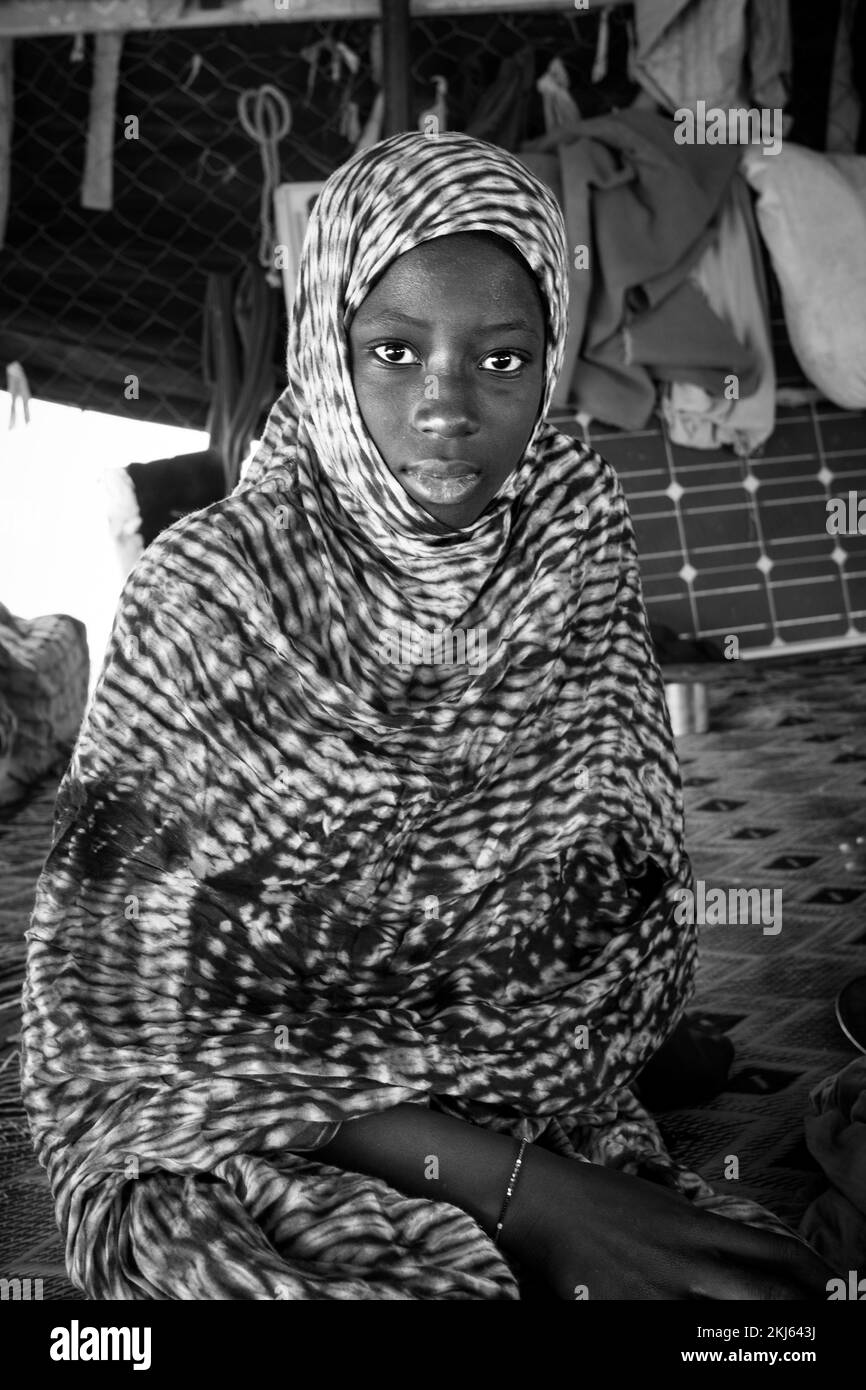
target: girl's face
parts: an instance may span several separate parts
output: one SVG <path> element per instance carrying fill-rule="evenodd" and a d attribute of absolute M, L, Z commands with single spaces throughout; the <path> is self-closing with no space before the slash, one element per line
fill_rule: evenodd
<path fill-rule="evenodd" d="M 468 526 L 477 519 L 521 458 L 534 426 L 542 400 L 545 356 L 545 315 L 541 295 L 532 273 L 508 244 L 488 234 L 460 233 L 425 242 L 394 260 L 361 304 L 348 330 L 354 391 L 365 426 L 392 474 L 427 512 L 453 530 Z"/>

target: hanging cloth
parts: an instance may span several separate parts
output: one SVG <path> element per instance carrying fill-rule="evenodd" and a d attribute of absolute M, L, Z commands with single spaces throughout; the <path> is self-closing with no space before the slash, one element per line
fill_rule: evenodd
<path fill-rule="evenodd" d="M 261 414 L 274 394 L 273 352 L 277 297 L 271 294 L 264 278 L 251 265 L 243 269 L 235 288 L 230 275 L 214 272 L 208 274 L 203 336 L 204 378 L 211 390 L 211 403 L 207 424 L 211 448 L 222 460 L 227 493 L 236 484 L 242 460 Z"/>
<path fill-rule="evenodd" d="M 608 9 L 604 9 L 600 16 L 595 56 L 590 79 L 593 84 L 601 83 L 606 76 L 608 70 L 610 27 Z"/>
<path fill-rule="evenodd" d="M 656 405 L 655 379 L 691 381 L 719 395 L 724 372 L 735 372 L 743 382 L 758 369 L 754 354 L 738 343 L 731 329 L 715 315 L 689 275 L 712 235 L 710 229 L 740 157 L 736 146 L 678 146 L 671 138 L 671 120 L 654 112 L 632 109 L 583 122 L 580 133 L 564 133 L 558 145 L 558 178 L 550 182 L 562 202 L 571 249 L 569 325 L 563 372 L 553 399 L 558 409 L 578 405 L 595 419 L 626 429 L 644 429 Z M 546 178 L 551 156 L 528 153 L 522 158 Z"/>
<path fill-rule="evenodd" d="M 769 304 L 760 243 L 748 186 L 739 174 L 732 181 L 716 222 L 716 233 L 691 275 L 692 282 L 702 290 L 713 312 L 730 326 L 739 343 L 753 352 L 759 365 L 756 380 L 736 382 L 737 396 L 712 395 L 700 386 L 681 381 L 672 383 L 663 394 L 662 409 L 672 442 L 703 450 L 731 446 L 738 456 L 749 457 L 771 436 L 775 421 L 775 394 L 776 378 L 769 318 Z"/>
<path fill-rule="evenodd" d="M 557 57 L 552 60 L 543 76 L 537 81 L 536 86 L 542 97 L 546 133 L 556 130 L 575 130 L 580 126 L 581 116 L 578 107 L 570 93 L 570 85 L 567 72 L 561 60 Z"/>
<path fill-rule="evenodd" d="M 516 151 L 526 133 L 528 109 L 535 77 L 535 60 L 533 50 L 528 46 L 502 60 L 495 80 L 482 94 L 466 126 L 466 133 L 510 151 Z"/>
<path fill-rule="evenodd" d="M 862 118 L 862 102 L 854 80 L 853 61 L 853 40 L 858 0 L 841 0 L 830 82 L 825 147 L 828 152 L 853 154 L 857 152 L 858 134 Z"/>
<path fill-rule="evenodd" d="M 95 36 L 92 80 L 85 164 L 81 193 L 81 206 L 92 210 L 111 210 L 113 203 L 113 167 L 116 106 L 120 62 L 124 37 L 122 32 L 101 32 Z"/>
<path fill-rule="evenodd" d="M 25 425 L 30 423 L 30 408 L 31 394 L 26 374 L 20 362 L 15 361 L 8 364 L 6 371 L 7 383 L 7 391 L 11 397 L 9 426 L 10 430 L 15 427 L 18 418 L 19 408 Z"/>
<path fill-rule="evenodd" d="M 681 107 L 693 107 L 700 98 L 710 107 L 733 107 L 752 97 L 760 106 L 783 107 L 791 60 L 788 0 L 657 0 L 644 0 L 636 6 L 637 52 L 634 68 L 635 76 L 654 101 L 670 113 Z"/>
<path fill-rule="evenodd" d="M 422 111 L 418 121 L 418 128 L 421 133 L 430 136 L 436 135 L 448 129 L 448 115 L 446 98 L 448 89 L 448 82 L 442 75 L 437 75 L 432 78 L 435 89 L 435 97 L 432 106 Z"/>
<path fill-rule="evenodd" d="M 14 102 L 14 72 L 13 68 L 14 40 L 10 37 L 0 35 L 0 248 L 4 246 L 9 204 L 10 176 Z"/>

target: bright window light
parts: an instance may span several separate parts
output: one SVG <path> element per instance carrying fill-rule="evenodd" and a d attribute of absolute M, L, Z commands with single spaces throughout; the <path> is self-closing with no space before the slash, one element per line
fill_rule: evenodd
<path fill-rule="evenodd" d="M 47 613 L 67 613 L 82 620 L 87 627 L 91 664 L 91 686 L 98 674 L 123 581 L 128 568 L 110 528 L 104 473 L 132 462 L 146 462 L 208 448 L 208 435 L 201 431 L 162 425 L 36 400 L 30 401 L 30 423 L 24 425 L 19 401 L 15 426 L 10 428 L 12 397 L 0 390 L 0 602 L 25 619 Z"/>

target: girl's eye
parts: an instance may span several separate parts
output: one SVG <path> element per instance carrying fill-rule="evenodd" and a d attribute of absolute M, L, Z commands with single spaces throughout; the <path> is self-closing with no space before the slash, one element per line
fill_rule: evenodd
<path fill-rule="evenodd" d="M 492 369 L 495 374 L 506 374 L 517 371 L 525 362 L 525 358 L 518 353 L 501 351 L 489 354 L 483 360 L 482 365 L 488 363 L 492 364 Z"/>
<path fill-rule="evenodd" d="M 373 350 L 379 360 L 392 365 L 412 365 L 404 354 L 408 354 L 416 364 L 420 361 L 409 347 L 398 342 L 378 344 Z"/>

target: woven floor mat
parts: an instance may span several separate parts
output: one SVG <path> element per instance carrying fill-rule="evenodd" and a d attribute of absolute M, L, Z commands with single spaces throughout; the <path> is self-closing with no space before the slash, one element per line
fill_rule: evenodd
<path fill-rule="evenodd" d="M 725 1091 L 701 1110 L 668 1112 L 661 1125 L 671 1150 L 721 1189 L 755 1197 L 795 1226 L 812 1198 L 826 1185 L 804 1142 L 802 1120 L 809 1107 L 809 1088 L 859 1055 L 836 1023 L 834 999 L 847 980 L 866 973 L 866 844 L 856 845 L 858 835 L 866 840 L 866 656 L 825 654 L 787 664 L 730 663 L 719 680 L 713 665 L 692 669 L 709 686 L 710 732 L 678 739 L 685 788 L 687 840 L 696 878 L 709 890 L 762 890 L 767 910 L 762 920 L 702 926 L 697 1009 L 715 1015 L 735 1043 L 736 1059 Z"/>

